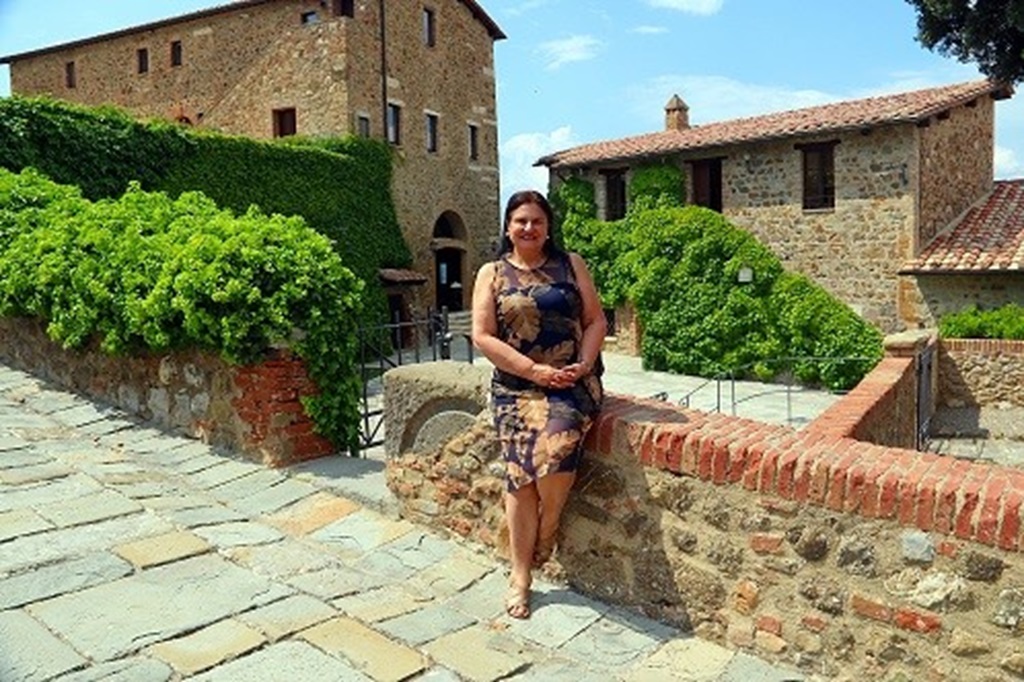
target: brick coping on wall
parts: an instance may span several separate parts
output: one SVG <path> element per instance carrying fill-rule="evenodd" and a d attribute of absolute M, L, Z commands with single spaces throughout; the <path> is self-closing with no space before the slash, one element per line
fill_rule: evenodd
<path fill-rule="evenodd" d="M 1016 552 L 1021 546 L 1021 509 L 1024 502 L 1024 472 L 1005 467 L 868 443 L 814 429 L 800 431 L 720 414 L 701 413 L 647 399 L 610 395 L 588 438 L 587 449 L 599 456 L 625 445 L 646 466 L 697 478 L 724 486 L 741 486 L 747 490 L 872 519 L 891 519 L 902 524 Z"/>
<path fill-rule="evenodd" d="M 944 349 L 951 352 L 967 352 L 987 355 L 1000 354 L 1019 356 L 1024 356 L 1024 340 L 976 339 L 942 338 L 941 343 Z"/>

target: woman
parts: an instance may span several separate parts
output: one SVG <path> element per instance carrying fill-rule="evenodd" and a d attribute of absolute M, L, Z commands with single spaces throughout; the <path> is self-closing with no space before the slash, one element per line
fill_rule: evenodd
<path fill-rule="evenodd" d="M 495 424 L 506 465 L 505 509 L 510 541 L 511 573 L 506 612 L 515 619 L 530 617 L 531 568 L 543 565 L 554 550 L 560 517 L 580 460 L 584 436 L 600 406 L 603 394 L 598 372 L 594 372 L 606 331 L 606 322 L 592 278 L 579 254 L 563 252 L 552 240 L 553 216 L 549 202 L 537 191 L 521 191 L 510 197 L 505 211 L 501 252 L 497 261 L 485 264 L 477 274 L 473 296 L 473 343 L 495 366 L 491 390 Z"/>

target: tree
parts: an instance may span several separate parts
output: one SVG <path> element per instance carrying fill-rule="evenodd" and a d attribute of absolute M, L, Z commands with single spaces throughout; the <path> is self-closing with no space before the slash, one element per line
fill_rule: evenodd
<path fill-rule="evenodd" d="M 975 61 L 984 74 L 1002 83 L 1013 84 L 1024 80 L 1024 3 L 1019 0 L 906 0 L 918 11 L 917 40 L 927 48 L 948 56 L 953 56 L 963 62 Z"/>

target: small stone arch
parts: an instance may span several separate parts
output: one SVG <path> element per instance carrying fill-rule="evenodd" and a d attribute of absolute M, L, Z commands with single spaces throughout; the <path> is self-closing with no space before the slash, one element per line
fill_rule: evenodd
<path fill-rule="evenodd" d="M 436 309 L 446 308 L 453 313 L 464 309 L 467 293 L 464 283 L 467 279 L 465 254 L 467 250 L 468 232 L 461 216 L 450 210 L 441 213 L 434 224 L 430 246 L 434 254 L 435 268 L 434 288 Z"/>
<path fill-rule="evenodd" d="M 400 439 L 399 453 L 403 454 L 412 451 L 432 451 L 440 448 L 453 437 L 470 428 L 479 414 L 485 409 L 484 405 L 467 398 L 456 397 L 430 400 L 422 405 L 406 422 Z"/>

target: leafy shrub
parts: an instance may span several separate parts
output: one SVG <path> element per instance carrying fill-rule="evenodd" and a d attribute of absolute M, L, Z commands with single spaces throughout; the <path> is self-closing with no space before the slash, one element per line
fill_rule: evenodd
<path fill-rule="evenodd" d="M 629 188 L 630 207 L 661 205 L 679 206 L 683 205 L 684 191 L 684 176 L 682 172 L 677 166 L 668 164 L 655 164 L 636 168 L 632 173 Z"/>
<path fill-rule="evenodd" d="M 29 169 L 17 175 L 0 169 L 0 234 L 8 235 L 0 247 L 0 316 L 27 315 L 48 320 L 47 334 L 65 347 L 78 347 L 97 337 L 104 352 L 125 353 L 146 349 L 158 351 L 195 347 L 218 353 L 232 364 L 256 361 L 273 345 L 288 344 L 303 358 L 320 393 L 304 403 L 319 432 L 339 446 L 353 446 L 358 432 L 358 378 L 356 370 L 355 328 L 363 285 L 343 264 L 328 239 L 309 228 L 301 217 L 268 216 L 253 208 L 237 216 L 198 192 L 185 192 L 174 200 L 162 193 L 146 193 L 133 183 L 123 197 L 93 202 Z"/>
<path fill-rule="evenodd" d="M 634 203 L 623 220 L 610 223 L 568 214 L 563 223 L 567 246 L 587 258 L 605 305 L 617 305 L 626 300 L 632 301 L 644 330 L 641 351 L 646 368 L 709 377 L 726 374 L 770 379 L 785 367 L 773 362 L 785 358 L 805 357 L 826 358 L 821 361 L 803 361 L 794 369 L 804 383 L 843 390 L 853 387 L 882 357 L 882 334 L 806 277 L 785 272 L 776 256 L 746 231 L 736 228 L 717 212 L 694 206 L 674 206 L 671 200 L 652 195 L 638 204 Z M 746 268 L 754 274 L 751 282 L 739 283 L 739 273 Z M 836 360 L 843 357 L 865 358 L 852 362 Z M 584 193 L 578 186 L 572 188 L 575 197 Z M 568 200 L 566 206 L 579 205 Z"/>
<path fill-rule="evenodd" d="M 1017 340 L 1024 340 L 1024 307 L 1011 303 L 995 309 L 981 310 L 976 306 L 972 306 L 962 311 L 943 316 L 939 322 L 940 335 L 947 338 L 979 338 Z"/>

